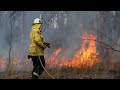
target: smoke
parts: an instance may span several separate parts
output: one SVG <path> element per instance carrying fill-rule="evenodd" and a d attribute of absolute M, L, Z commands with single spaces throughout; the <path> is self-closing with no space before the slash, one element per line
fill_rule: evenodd
<path fill-rule="evenodd" d="M 54 27 L 47 30 L 44 34 L 46 40 L 51 43 L 51 48 L 53 51 L 58 48 L 62 48 L 63 50 L 60 55 L 59 57 L 63 56 L 67 58 L 71 58 L 74 54 L 80 47 L 81 42 L 81 38 L 80 38 L 84 32 L 89 32 L 93 31 L 93 33 L 95 29 L 93 30 L 95 21 L 96 19 L 96 14 L 95 12 L 85 11 L 74 11 L 70 12 L 65 18 L 65 15 L 60 16 L 62 17 L 57 16 L 57 18 L 56 22 L 58 26 L 58 28 L 54 28 Z M 65 25 L 64 23 L 65 19 L 67 20 Z"/>
<path fill-rule="evenodd" d="M 24 60 L 24 61 L 28 62 L 31 60 L 27 61 L 26 61 L 27 59 L 27 54 L 29 43 L 29 35 L 31 30 L 31 26 L 34 19 L 39 16 L 40 15 L 36 16 L 36 12 L 30 12 L 24 11 L 26 12 L 20 11 L 22 12 L 15 13 L 14 17 L 12 19 L 12 24 L 10 21 L 10 16 L 9 11 L 0 11 L 0 28 L 1 26 L 0 31 L 1 31 L 0 34 L 0 43 L 1 41 L 0 48 L 0 56 L 3 57 L 4 57 L 5 62 L 8 61 L 9 53 L 10 46 L 9 41 L 11 42 L 11 53 L 10 58 L 11 56 L 11 61 L 14 61 L 12 60 L 15 56 L 18 60 Z M 12 26 L 12 38 L 10 41 L 11 31 L 11 24 Z M 25 63 L 21 65 L 24 66 L 22 67 L 28 66 Z M 29 67 L 33 64 L 29 65 L 28 64 Z M 24 69 L 25 71 L 25 68 Z"/>
<path fill-rule="evenodd" d="M 45 41 L 49 42 L 51 44 L 51 48 L 45 50 L 45 56 L 47 55 L 51 55 L 56 49 L 61 48 L 63 49 L 58 58 L 63 56 L 67 58 L 71 58 L 80 47 L 82 41 L 81 37 L 84 32 L 89 32 L 95 34 L 97 37 L 97 24 L 98 22 L 96 16 L 96 11 L 67 11 L 61 12 L 63 11 L 57 11 L 54 13 L 53 14 L 50 10 L 49 12 L 45 11 L 24 11 L 24 15 L 22 11 L 21 14 L 17 15 L 13 22 L 13 31 L 12 48 L 11 55 L 12 57 L 16 56 L 17 57 L 21 60 L 27 60 L 27 56 L 29 45 L 29 37 L 31 29 L 32 24 L 35 18 L 40 17 L 42 14 L 44 17 L 45 13 L 49 13 L 46 15 L 49 19 L 49 15 L 51 18 L 51 22 L 49 26 L 44 29 L 43 30 L 43 35 L 45 39 Z M 9 16 L 8 11 L 0 11 L 0 33 L 0 43 L 1 41 L 0 48 L 1 51 L 0 54 L 1 55 L 5 57 L 8 58 L 8 54 L 9 48 L 8 40 L 10 36 L 10 29 Z M 107 28 L 109 23 L 107 23 L 106 28 L 103 30 L 107 30 L 111 28 Z M 47 19 L 46 17 L 43 19 Z M 54 14 L 53 16 L 51 15 Z"/>
<path fill-rule="evenodd" d="M 48 54 L 53 52 L 56 49 L 60 47 L 63 48 L 63 53 L 62 51 L 61 56 L 63 55 L 67 57 L 71 57 L 76 51 L 80 46 L 81 40 L 80 38 L 83 33 L 87 31 L 90 32 L 92 27 L 94 27 L 94 23 L 96 18 L 96 15 L 94 11 L 69 11 L 69 13 L 64 14 L 60 14 L 61 11 L 58 11 L 54 17 L 52 17 L 53 19 L 53 21 L 51 25 L 43 32 L 43 36 L 45 37 L 45 40 L 51 43 L 51 48 L 46 50 L 46 53 L 49 52 Z M 40 14 L 44 11 L 25 11 L 25 17 L 23 18 L 22 14 L 21 14 L 17 16 L 13 23 L 13 29 L 12 50 L 12 56 L 22 57 L 27 58 L 27 52 L 29 45 L 29 35 L 31 30 L 31 26 L 35 18 L 40 16 Z M 10 36 L 10 29 L 9 16 L 7 12 L 8 11 L 1 11 L 1 16 L 0 14 L 1 24 L 0 22 L 1 29 L 0 27 L 1 34 L 0 32 L 1 39 L 0 37 L 0 42 L 2 42 L 0 46 L 1 52 L 1 54 L 5 56 L 6 57 L 8 57 L 8 51 L 9 49 L 8 40 Z M 23 42 L 23 45 L 20 43 Z M 23 21 L 24 19 L 24 23 Z"/>

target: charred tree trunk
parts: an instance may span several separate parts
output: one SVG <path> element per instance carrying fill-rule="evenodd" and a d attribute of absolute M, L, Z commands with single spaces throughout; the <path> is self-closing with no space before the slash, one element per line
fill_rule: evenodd
<path fill-rule="evenodd" d="M 111 44 L 107 37 L 108 36 L 109 37 L 111 33 L 111 31 L 109 27 L 111 27 L 110 24 L 111 23 L 110 20 L 110 13 L 107 11 L 98 11 L 97 14 L 97 21 L 98 23 L 97 28 L 98 26 L 97 31 L 97 38 L 98 40 L 107 44 Z M 101 57 L 104 59 L 110 59 L 110 53 L 108 47 L 106 46 L 102 43 L 100 44 L 98 44 L 99 49 Z"/>
<path fill-rule="evenodd" d="M 23 48 L 25 47 L 24 44 L 24 32 L 25 28 L 24 23 L 25 22 L 24 18 L 25 20 L 24 16 L 24 12 L 22 12 L 21 18 L 22 22 L 21 20 L 22 24 L 21 35 L 21 43 L 20 56 L 22 59 L 23 55 Z"/>
<path fill-rule="evenodd" d="M 14 11 L 10 11 L 6 14 L 8 14 L 9 24 L 8 23 L 9 27 L 8 25 L 9 29 L 9 34 L 8 35 L 10 36 L 7 36 L 8 38 L 9 51 L 8 52 L 8 58 L 7 67 L 5 73 L 10 75 L 12 70 L 11 65 L 12 58 L 11 57 L 12 47 L 13 49 L 12 44 L 14 40 L 14 35 L 13 34 L 15 25 L 14 27 L 13 25 L 16 19 L 17 16 L 18 18 L 18 16 L 21 12 Z"/>
<path fill-rule="evenodd" d="M 102 35 L 104 29 L 103 20 L 103 19 L 99 11 L 97 11 L 96 16 L 97 14 L 96 18 L 97 17 L 96 21 L 97 19 L 96 23 L 97 21 L 97 39 L 101 41 L 103 41 L 103 36 Z M 98 43 L 98 49 L 100 52 L 101 54 L 103 51 L 103 47 L 102 49 Z M 101 32 L 102 32 L 102 33 L 98 33 Z"/>
<path fill-rule="evenodd" d="M 10 74 L 11 67 L 10 69 L 11 61 L 11 57 L 12 45 L 13 34 L 13 30 L 12 17 L 13 16 L 9 15 L 9 19 L 10 19 L 9 23 L 10 27 L 10 36 L 8 41 L 9 47 L 9 55 L 8 53 L 9 56 L 8 57 L 7 68 L 5 73 L 8 74 Z"/>

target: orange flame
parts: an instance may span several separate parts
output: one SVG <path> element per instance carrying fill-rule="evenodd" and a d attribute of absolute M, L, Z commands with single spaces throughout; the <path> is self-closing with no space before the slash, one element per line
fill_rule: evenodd
<path fill-rule="evenodd" d="M 81 36 L 82 40 L 82 44 L 80 45 L 80 49 L 78 49 L 78 50 L 75 54 L 71 59 L 67 59 L 62 56 L 62 57 L 58 59 L 57 57 L 59 56 L 63 49 L 61 48 L 59 48 L 56 50 L 54 52 L 51 56 L 52 57 L 47 57 L 46 63 L 48 64 L 48 67 L 69 67 L 76 68 L 87 67 L 91 67 L 95 64 L 101 61 L 99 57 L 98 59 L 99 53 L 98 51 L 97 53 L 96 46 L 96 36 L 92 35 L 94 34 L 84 33 L 82 37 Z M 11 63 L 13 67 L 20 68 L 23 66 L 23 63 L 26 64 L 23 62 L 22 64 L 21 60 L 20 60 L 15 57 L 13 58 Z M 0 68 L 5 68 L 6 66 L 5 60 L 1 57 L 0 58 Z"/>
<path fill-rule="evenodd" d="M 47 58 L 47 62 L 49 66 L 53 66 L 68 67 L 78 68 L 85 67 L 91 67 L 95 64 L 101 61 L 100 60 L 98 57 L 99 53 L 98 51 L 97 53 L 96 47 L 96 43 L 95 39 L 96 41 L 96 36 L 92 35 L 93 34 L 84 33 L 82 37 L 83 41 L 80 47 L 80 48 L 71 59 L 67 60 L 63 57 L 58 60 L 57 58 L 56 60 L 56 58 L 62 50 L 61 48 L 58 49 L 53 53 L 51 58 Z"/>
<path fill-rule="evenodd" d="M 21 63 L 19 59 L 15 57 L 14 56 L 11 62 L 11 65 L 14 67 L 18 68 L 22 65 L 20 65 Z"/>
<path fill-rule="evenodd" d="M 52 66 L 56 67 L 59 63 L 59 60 L 57 60 L 57 57 L 62 50 L 62 48 L 59 48 L 56 50 L 55 51 L 52 55 L 52 57 L 47 57 L 47 63 L 49 63 L 49 67 L 50 66 L 54 67 Z"/>
<path fill-rule="evenodd" d="M 5 68 L 5 61 L 3 57 L 1 55 L 0 58 L 0 69 L 3 68 Z"/>

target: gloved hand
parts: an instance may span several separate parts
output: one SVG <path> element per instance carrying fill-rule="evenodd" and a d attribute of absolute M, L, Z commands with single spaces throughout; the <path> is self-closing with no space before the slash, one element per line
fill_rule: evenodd
<path fill-rule="evenodd" d="M 50 47 L 50 43 L 46 42 L 42 43 L 47 46 L 49 49 Z"/>
<path fill-rule="evenodd" d="M 30 59 L 30 55 L 28 55 L 28 59 Z"/>

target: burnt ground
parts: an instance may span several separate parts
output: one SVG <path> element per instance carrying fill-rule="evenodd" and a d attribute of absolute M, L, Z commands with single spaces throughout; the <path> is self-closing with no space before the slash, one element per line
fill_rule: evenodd
<path fill-rule="evenodd" d="M 102 62 L 100 63 L 95 65 L 91 68 L 80 68 L 82 69 L 75 68 L 60 68 L 62 69 L 58 68 L 60 69 L 56 68 L 48 69 L 47 70 L 51 75 L 57 79 L 120 79 L 120 62 L 113 62 L 115 63 L 107 62 Z M 8 71 L 10 72 L 1 73 L 0 75 L 0 79 L 30 79 L 31 75 L 31 71 L 16 71 L 18 72 Z M 53 79 L 44 71 L 40 77 L 38 78 L 41 79 Z"/>
<path fill-rule="evenodd" d="M 72 75 L 69 73 L 62 74 L 60 75 L 56 75 L 52 73 L 51 75 L 55 77 L 55 79 L 120 79 L 120 73 L 116 72 L 118 73 L 115 72 L 113 72 L 108 74 L 106 73 L 102 74 L 104 75 L 93 74 L 95 75 L 89 74 L 87 74 L 83 73 L 85 74 Z M 2 74 L 0 75 L 0 79 L 30 79 L 31 73 L 29 72 L 21 72 L 15 73 L 15 72 L 10 75 L 6 75 Z M 44 72 L 39 78 L 40 79 L 53 79 L 51 77 Z"/>

